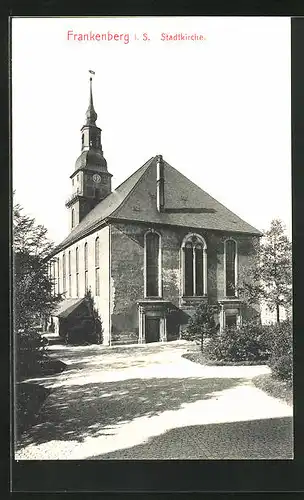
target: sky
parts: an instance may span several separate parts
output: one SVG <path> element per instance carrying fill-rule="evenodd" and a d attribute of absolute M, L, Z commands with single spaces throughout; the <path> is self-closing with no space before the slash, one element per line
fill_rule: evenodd
<path fill-rule="evenodd" d="M 260 230 L 268 230 L 272 218 L 280 218 L 286 226 L 287 233 L 291 238 L 291 146 L 290 71 L 290 19 L 277 17 L 170 17 L 96 18 L 14 18 L 12 22 L 12 115 L 13 187 L 16 201 L 23 205 L 25 213 L 36 218 L 36 222 L 47 227 L 50 239 L 58 244 L 69 232 L 69 215 L 65 202 L 73 190 L 70 178 L 81 150 L 81 128 L 84 123 L 89 97 L 89 69 L 95 71 L 93 84 L 94 106 L 98 115 L 97 124 L 102 130 L 102 144 L 109 171 L 113 174 L 112 187 L 116 187 L 150 158 L 161 153 L 166 161 L 247 222 Z M 121 40 L 78 40 L 78 34 L 90 33 L 121 34 Z M 203 35 L 203 40 L 162 40 L 162 33 L 173 35 L 177 33 Z"/>

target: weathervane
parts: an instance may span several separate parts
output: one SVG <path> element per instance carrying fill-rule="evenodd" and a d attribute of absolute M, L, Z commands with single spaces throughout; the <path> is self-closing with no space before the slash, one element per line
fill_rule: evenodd
<path fill-rule="evenodd" d="M 89 73 L 92 75 L 95 75 L 95 71 L 91 70 L 89 70 Z M 92 76 L 90 77 L 90 81 L 92 81 Z"/>

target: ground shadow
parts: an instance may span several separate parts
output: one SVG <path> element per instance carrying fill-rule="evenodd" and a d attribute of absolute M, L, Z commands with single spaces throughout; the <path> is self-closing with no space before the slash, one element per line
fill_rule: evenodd
<path fill-rule="evenodd" d="M 233 387 L 244 381 L 239 379 L 208 379 L 194 377 L 196 378 L 167 378 L 131 379 L 99 383 L 94 383 L 79 385 L 65 385 L 58 387 L 52 392 L 35 425 L 22 438 L 22 446 L 32 443 L 38 444 L 55 440 L 75 440 L 82 443 L 85 438 L 98 436 L 111 433 L 110 427 L 123 422 L 129 422 L 138 417 L 152 417 L 168 410 L 178 410 L 184 404 L 206 399 L 217 397 L 216 393 Z"/>
<path fill-rule="evenodd" d="M 124 460 L 157 460 L 176 459 L 180 460 L 195 459 L 208 460 L 212 459 L 219 460 L 260 459 L 293 459 L 293 430 L 291 417 L 258 420 L 244 421 L 189 426 L 172 429 L 158 436 L 149 438 L 146 443 L 109 453 L 89 457 L 88 460 L 111 460 L 115 459 Z"/>
<path fill-rule="evenodd" d="M 48 353 L 51 358 L 56 359 L 60 359 L 68 364 L 66 371 L 86 369 L 89 363 L 91 367 L 100 367 L 103 371 L 109 369 L 110 371 L 133 367 L 143 367 L 151 364 L 149 354 L 156 355 L 167 350 L 168 343 L 154 343 L 150 345 L 121 346 L 106 348 L 102 347 L 92 346 L 83 349 L 75 347 L 67 347 L 61 350 L 50 350 Z M 179 347 L 184 353 L 185 345 L 174 344 L 174 350 L 178 351 Z M 153 360 L 153 364 L 163 364 L 163 360 L 155 356 Z"/>

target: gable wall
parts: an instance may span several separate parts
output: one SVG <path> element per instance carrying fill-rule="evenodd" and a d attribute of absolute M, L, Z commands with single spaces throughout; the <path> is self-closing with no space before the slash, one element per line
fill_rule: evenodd
<path fill-rule="evenodd" d="M 111 225 L 111 291 L 112 303 L 111 308 L 113 341 L 122 341 L 137 342 L 138 336 L 138 312 L 137 301 L 144 299 L 144 234 L 149 229 L 149 225 L 132 223 L 116 223 Z M 182 286 L 180 251 L 183 238 L 192 231 L 188 228 L 154 227 L 161 236 L 162 248 L 162 287 L 163 293 L 162 298 L 169 301 L 179 309 Z M 203 236 L 207 244 L 208 265 L 207 278 L 208 297 L 213 303 L 224 297 L 224 242 L 231 234 L 222 234 L 201 230 L 194 231 Z M 254 259 L 255 245 L 259 238 L 248 235 L 233 235 L 238 244 L 238 283 L 241 284 L 247 275 L 248 266 L 253 265 Z M 189 320 L 188 316 L 182 320 Z"/>

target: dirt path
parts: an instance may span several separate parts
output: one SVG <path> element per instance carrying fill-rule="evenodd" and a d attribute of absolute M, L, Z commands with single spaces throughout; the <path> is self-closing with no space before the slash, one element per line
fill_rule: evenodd
<path fill-rule="evenodd" d="M 292 407 L 271 397 L 251 384 L 251 378 L 269 371 L 267 366 L 214 367 L 198 365 L 181 357 L 190 346 L 184 340 L 165 344 L 105 348 L 98 346 L 77 347 L 53 346 L 52 355 L 68 364 L 68 369 L 56 376 L 33 381 L 53 390 L 41 410 L 37 423 L 24 434 L 16 452 L 16 459 L 46 460 L 61 459 L 159 459 L 212 458 L 251 459 L 292 458 Z"/>

